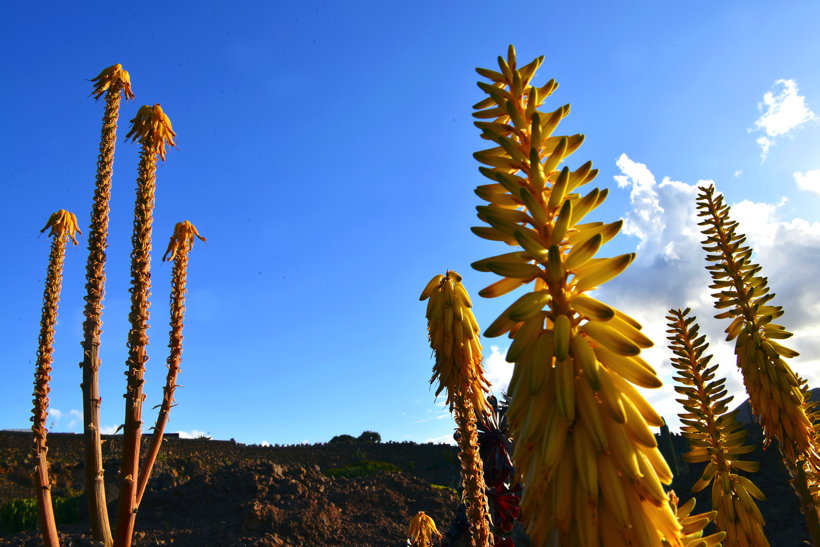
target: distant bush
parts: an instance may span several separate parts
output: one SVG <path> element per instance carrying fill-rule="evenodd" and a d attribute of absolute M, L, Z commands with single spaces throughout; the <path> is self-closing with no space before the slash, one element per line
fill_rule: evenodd
<path fill-rule="evenodd" d="M 380 443 L 382 439 L 380 434 L 376 432 L 372 431 L 365 431 L 358 437 L 358 441 L 362 442 L 371 443 Z"/>
<path fill-rule="evenodd" d="M 357 440 L 355 437 L 345 434 L 335 436 L 330 440 L 328 444 L 354 444 Z"/>
<path fill-rule="evenodd" d="M 0 507 L 0 534 L 8 535 L 27 530 L 33 530 L 38 528 L 38 516 L 36 498 L 31 498 L 9 500 Z M 53 501 L 56 524 L 67 524 L 80 521 L 80 511 L 81 495 L 67 498 L 56 496 Z"/>
<path fill-rule="evenodd" d="M 397 466 L 386 462 L 366 460 L 338 468 L 331 468 L 325 472 L 327 475 L 335 477 L 345 477 L 350 478 L 357 477 L 370 476 L 382 471 L 391 472 L 398 472 L 402 470 Z"/>

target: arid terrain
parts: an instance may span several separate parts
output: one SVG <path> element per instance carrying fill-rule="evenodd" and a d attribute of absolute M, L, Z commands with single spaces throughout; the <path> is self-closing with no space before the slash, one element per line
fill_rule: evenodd
<path fill-rule="evenodd" d="M 267 447 L 201 439 L 167 438 L 136 521 L 136 545 L 221 546 L 330 545 L 405 546 L 409 518 L 421 509 L 432 516 L 443 534 L 447 531 L 460 502 L 455 489 L 460 481 L 456 448 L 449 445 L 359 442 Z M 758 504 L 766 521 L 765 532 L 770 542 L 784 547 L 801 546 L 808 536 L 775 446 L 761 451 L 761 430 L 752 424 L 747 442 L 759 447 L 745 458 L 762 462 L 760 472 L 747 475 L 769 498 Z M 30 432 L 0 432 L 0 508 L 7 500 L 32 497 Z M 81 498 L 83 478 L 80 435 L 50 434 L 49 441 L 55 495 Z M 680 455 L 687 450 L 686 439 L 674 434 L 671 439 L 680 467 L 673 486 L 683 502 L 691 496 L 688 490 L 703 470 L 703 464 L 687 466 Z M 119 456 L 118 437 L 108 437 L 104 447 L 109 513 L 115 515 Z M 64 546 L 92 545 L 81 505 L 73 523 L 58 525 Z M 42 544 L 36 530 L 0 537 L 0 546 L 33 546 Z M 709 489 L 697 495 L 696 513 L 710 509 Z"/>
<path fill-rule="evenodd" d="M 137 518 L 136 545 L 222 546 L 239 545 L 359 545 L 390 546 L 405 545 L 409 519 L 421 509 L 432 516 L 444 532 L 460 502 L 453 487 L 459 479 L 455 446 L 405 443 L 367 443 L 277 447 L 247 446 L 233 442 L 169 438 L 165 443 Z M 0 433 L 0 506 L 9 499 L 31 497 L 29 433 Z M 55 496 L 79 495 L 82 491 L 81 436 L 52 434 L 49 438 Z M 104 447 L 109 512 L 113 517 L 116 507 L 118 451 L 114 437 Z M 76 523 L 59 525 L 63 545 L 93 545 L 87 533 L 86 517 L 81 509 Z M 42 544 L 36 531 L 25 531 L 0 539 L 0 545 L 33 546 Z"/>

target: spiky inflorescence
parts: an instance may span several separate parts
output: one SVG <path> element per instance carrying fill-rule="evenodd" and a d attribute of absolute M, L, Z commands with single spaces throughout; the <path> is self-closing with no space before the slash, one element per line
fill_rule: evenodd
<path fill-rule="evenodd" d="M 569 105 L 545 114 L 537 110 L 558 85 L 552 80 L 540 88 L 530 84 L 543 56 L 518 69 L 512 45 L 506 59 L 499 57 L 500 71 L 477 69 L 490 82 L 477 85 L 490 96 L 475 105 L 481 136 L 497 146 L 474 154 L 486 166 L 479 169 L 492 183 L 477 187 L 476 194 L 490 204 L 478 207 L 478 217 L 490 226 L 472 228 L 481 237 L 524 248 L 473 263 L 474 268 L 503 276 L 478 294 L 494 298 L 534 281 L 534 290 L 521 296 L 485 331 L 488 337 L 509 333 L 512 340 L 506 360 L 516 363 L 509 389 L 512 402 L 509 417 L 513 432 L 515 467 L 524 488 L 521 505 L 528 534 L 537 545 L 547 544 L 556 532 L 562 545 L 597 546 L 602 539 L 639 546 L 657 545 L 662 536 L 673 545 L 681 545 L 680 528 L 661 484 L 671 482 L 671 473 L 648 426 L 660 427 L 662 419 L 632 385 L 653 388 L 662 385 L 651 366 L 639 357 L 640 350 L 652 345 L 635 320 L 586 294 L 622 272 L 635 257 L 631 253 L 611 258 L 593 258 L 600 248 L 618 232 L 622 223 L 581 222 L 584 216 L 603 202 L 608 192 L 595 189 L 583 196 L 577 190 L 597 176 L 589 161 L 574 171 L 559 165 L 582 144 L 583 136 L 552 135 L 559 121 L 569 113 Z"/>
<path fill-rule="evenodd" d="M 166 154 L 166 145 L 176 146 L 173 139 L 176 135 L 172 128 L 170 120 L 158 103 L 152 106 L 147 105 L 142 106 L 135 117 L 131 121 L 132 127 L 126 137 L 139 142 L 147 152 L 153 155 L 158 154 L 164 162 Z"/>
<path fill-rule="evenodd" d="M 66 243 L 70 239 L 76 246 L 77 242 L 75 235 L 79 230 L 75 216 L 68 211 L 60 210 L 51 215 L 42 232 L 50 228 L 49 235 L 53 236 L 44 291 L 38 343 L 34 389 L 32 428 L 34 438 L 35 476 L 36 495 L 41 532 L 44 544 L 51 547 L 59 545 L 52 502 L 47 456 L 47 424 L 49 402 L 50 384 L 53 356 L 54 328 L 56 324 L 61 290 Z"/>
<path fill-rule="evenodd" d="M 188 254 L 197 238 L 204 242 L 205 238 L 200 235 L 194 225 L 187 220 L 176 224 L 163 260 L 173 260 L 174 264 L 172 273 L 170 305 L 171 313 L 169 340 L 169 355 L 167 361 L 168 371 L 162 401 L 143 468 L 140 473 L 136 501 L 137 507 L 140 504 L 162 443 L 164 431 L 169 417 L 170 410 L 174 404 L 174 393 L 177 386 L 176 381 L 182 359 L 184 322 L 188 263 Z"/>
<path fill-rule="evenodd" d="M 437 529 L 435 523 L 432 518 L 423 511 L 419 511 L 411 520 L 409 531 L 409 538 L 410 544 L 414 547 L 429 547 L 433 545 L 434 538 L 441 538 L 442 534 Z"/>
<path fill-rule="evenodd" d="M 742 444 L 746 433 L 736 422 L 733 414 L 727 414 L 727 408 L 733 397 L 726 395 L 725 379 L 714 380 L 717 365 L 709 366 L 712 355 L 703 355 L 708 346 L 704 336 L 700 336 L 695 317 L 689 315 L 690 310 L 670 310 L 668 319 L 670 348 L 675 355 L 671 362 L 680 375 L 674 378 L 683 385 L 673 388 L 687 398 L 678 400 L 687 412 L 680 414 L 683 434 L 689 441 L 691 449 L 684 457 L 691 463 L 708 463 L 702 476 L 692 488 L 692 492 L 699 492 L 712 483 L 712 508 L 718 512 L 715 521 L 718 530 L 726 532 L 727 543 L 731 545 L 760 547 L 769 545 L 762 528 L 764 520 L 753 498 L 764 500 L 765 496 L 750 480 L 737 474 L 737 470 L 752 472 L 759 468 L 759 463 L 737 459 L 741 455 L 753 451 L 755 447 Z"/>
<path fill-rule="evenodd" d="M 438 274 L 428 284 L 420 296 L 420 300 L 428 300 L 426 316 L 428 320 L 429 341 L 436 357 L 431 384 L 438 380 L 437 396 L 446 389 L 446 402 L 453 411 L 457 397 L 464 397 L 470 400 L 472 406 L 479 415 L 484 416 L 490 413 L 490 408 L 486 399 L 486 394 L 489 390 L 489 384 L 484 375 L 482 364 L 483 359 L 478 324 L 472 312 L 472 303 L 468 293 L 461 283 L 461 276 L 449 270 L 445 275 Z"/>
<path fill-rule="evenodd" d="M 793 336 L 783 326 L 772 322 L 784 314 L 782 307 L 772 305 L 773 293 L 769 293 L 767 279 L 758 275 L 762 267 L 751 261 L 752 249 L 744 245 L 746 237 L 736 232 L 738 223 L 729 218 L 730 209 L 721 194 L 716 194 L 713 186 L 701 187 L 697 200 L 698 215 L 704 218 L 699 224 L 706 238 L 703 242 L 710 264 L 707 268 L 712 276 L 716 309 L 723 310 L 715 317 L 732 320 L 726 331 L 728 341 L 735 340 L 735 352 L 752 408 L 763 430 L 767 445 L 775 438 L 790 475 L 813 541 L 820 544 L 820 522 L 818 500 L 811 493 L 816 492 L 820 459 L 811 410 L 800 380 L 784 359 L 797 356 L 797 352 L 776 342 Z"/>
<path fill-rule="evenodd" d="M 491 410 L 485 396 L 489 385 L 483 373 L 481 348 L 478 325 L 471 310 L 472 302 L 457 273 L 449 271 L 444 275 L 437 275 L 427 285 L 421 295 L 420 300 L 428 299 L 427 312 L 429 338 L 436 357 L 434 373 L 430 383 L 440 380 L 436 395 L 446 389 L 447 400 L 458 427 L 459 458 L 461 463 L 465 503 L 470 524 L 472 546 L 480 547 L 488 546 L 491 538 L 487 500 L 482 461 L 480 457 L 476 424 L 476 414 L 486 416 Z"/>
<path fill-rule="evenodd" d="M 133 125 L 127 136 L 142 143 L 138 170 L 137 189 L 131 259 L 131 307 L 129 315 L 131 326 L 128 337 L 127 382 L 120 493 L 115 543 L 123 547 L 127 547 L 131 544 L 136 513 L 137 486 L 140 449 L 142 403 L 145 397 L 143 393 L 145 366 L 148 359 L 146 348 L 148 341 L 147 333 L 149 317 L 150 277 L 150 258 L 156 176 L 157 154 L 164 159 L 166 143 L 173 145 L 170 121 L 159 106 L 143 106 L 132 121 Z"/>
<path fill-rule="evenodd" d="M 100 401 L 98 371 L 100 366 L 99 354 L 105 279 L 105 268 L 113 165 L 116 143 L 116 136 L 121 97 L 133 99 L 129 73 L 118 63 L 102 71 L 92 82 L 96 82 L 92 93 L 97 99 L 105 93 L 105 107 L 104 111 L 88 242 L 89 251 L 86 269 L 86 289 L 83 330 L 83 381 L 84 443 L 86 470 L 85 476 L 89 507 L 89 515 L 93 538 L 110 546 L 112 541 L 105 494 L 100 432 Z"/>
<path fill-rule="evenodd" d="M 727 533 L 721 531 L 704 537 L 703 534 L 705 527 L 716 517 L 716 511 L 711 511 L 706 513 L 695 515 L 690 515 L 694 508 L 696 501 L 694 497 L 689 499 L 684 505 L 678 506 L 679 501 L 674 491 L 669 491 L 669 497 L 670 499 L 669 504 L 676 516 L 682 527 L 683 543 L 684 547 L 709 547 L 722 546 Z M 664 546 L 670 545 L 667 541 L 663 541 Z M 727 545 L 735 545 L 728 542 Z"/>
<path fill-rule="evenodd" d="M 118 97 L 121 90 L 127 100 L 133 99 L 134 95 L 131 90 L 130 74 L 123 68 L 121 64 L 115 64 L 105 69 L 97 76 L 89 81 L 94 82 L 94 89 L 91 94 L 97 99 L 108 91 L 108 96 L 115 95 Z"/>

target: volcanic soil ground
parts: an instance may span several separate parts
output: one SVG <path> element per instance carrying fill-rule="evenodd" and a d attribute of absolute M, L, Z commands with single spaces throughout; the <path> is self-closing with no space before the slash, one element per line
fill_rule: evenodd
<path fill-rule="evenodd" d="M 448 445 L 401 443 L 359 443 L 341 446 L 328 444 L 307 446 L 265 447 L 228 442 L 170 438 L 164 444 L 136 520 L 135 545 L 220 546 L 307 546 L 332 545 L 405 546 L 409 519 L 421 510 L 432 516 L 442 531 L 446 530 L 460 502 L 454 488 L 459 478 L 456 449 Z M 30 433 L 4 433 L 0 433 L 0 507 L 6 500 L 32 497 Z M 82 493 L 83 489 L 82 438 L 78 435 L 50 434 L 49 455 L 55 497 Z M 119 464 L 118 438 L 109 437 L 103 447 L 109 515 L 116 515 L 117 471 Z M 94 546 L 88 533 L 87 510 L 81 508 L 79 521 L 58 526 L 63 546 Z M 388 462 L 401 471 L 370 470 L 361 476 L 333 476 L 331 469 L 353 468 L 365 461 Z M 31 529 L 0 539 L 1 546 L 28 546 L 43 545 L 38 533 Z"/>
<path fill-rule="evenodd" d="M 260 447 L 227 441 L 166 438 L 136 520 L 135 546 L 169 545 L 199 547 L 242 546 L 405 546 L 409 519 L 421 509 L 433 517 L 441 532 L 446 532 L 458 506 L 459 468 L 455 446 L 407 443 L 358 443 Z M 766 523 L 764 530 L 771 544 L 786 547 L 807 546 L 808 533 L 775 445 L 762 451 L 763 437 L 759 427 L 747 423 L 747 442 L 756 449 L 742 458 L 761 463 L 759 472 L 746 474 L 769 498 L 758 503 Z M 0 508 L 7 500 L 33 497 L 31 432 L 0 432 Z M 49 434 L 49 456 L 54 496 L 80 495 L 84 490 L 81 435 Z M 703 472 L 704 464 L 686 464 L 681 456 L 689 449 L 686 439 L 676 434 L 670 438 L 676 476 L 671 486 L 684 502 L 692 495 L 689 490 Z M 103 446 L 107 497 L 112 521 L 116 511 L 121 437 L 108 437 Z M 91 546 L 87 518 L 82 509 L 75 523 L 58 525 L 63 546 Z M 0 538 L 0 546 L 33 546 L 43 544 L 37 532 L 31 530 Z M 361 476 L 335 476 L 332 469 L 352 469 L 364 462 L 379 462 Z M 709 488 L 697 494 L 696 514 L 711 507 Z M 390 467 L 394 471 L 382 471 L 377 468 Z"/>

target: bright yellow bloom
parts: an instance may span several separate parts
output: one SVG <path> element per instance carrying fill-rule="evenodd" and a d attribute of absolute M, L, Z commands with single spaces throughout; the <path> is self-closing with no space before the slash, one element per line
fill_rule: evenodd
<path fill-rule="evenodd" d="M 175 225 L 174 232 L 170 239 L 168 247 L 162 258 L 163 261 L 175 259 L 178 253 L 191 251 L 196 237 L 205 243 L 206 239 L 199 234 L 195 226 L 190 222 L 186 220 Z"/>
<path fill-rule="evenodd" d="M 784 314 L 782 307 L 773 305 L 774 293 L 769 292 L 767 279 L 759 275 L 761 267 L 751 261 L 752 249 L 745 245 L 745 236 L 737 232 L 738 223 L 729 217 L 730 209 L 721 194 L 716 194 L 714 186 L 700 187 L 697 203 L 703 233 L 706 237 L 703 244 L 713 282 L 715 307 L 722 311 L 715 317 L 732 320 L 726 331 L 728 341 L 735 340 L 735 352 L 752 408 L 764 432 L 766 447 L 775 438 L 791 477 L 792 485 L 801 502 L 801 507 L 813 541 L 820 544 L 820 501 L 817 497 L 820 456 L 812 413 L 813 407 L 808 403 L 802 379 L 795 374 L 785 359 L 797 356 L 797 352 L 779 343 L 793 335 L 783 326 L 773 322 Z"/>
<path fill-rule="evenodd" d="M 561 545 L 598 546 L 603 537 L 617 545 L 654 546 L 664 537 L 672 546 L 682 546 L 681 527 L 670 508 L 662 485 L 673 479 L 649 427 L 663 425 L 660 417 L 633 385 L 652 388 L 662 385 L 655 372 L 638 354 L 652 344 L 635 320 L 587 294 L 623 271 L 635 256 L 630 254 L 607 258 L 595 258 L 601 247 L 618 233 L 622 223 L 583 222 L 583 218 L 605 200 L 608 191 L 596 189 L 581 194 L 581 188 L 598 175 L 590 161 L 573 170 L 561 164 L 582 145 L 584 135 L 554 135 L 558 123 L 570 112 L 568 104 L 546 113 L 538 109 L 558 86 L 553 79 L 538 88 L 531 83 L 543 56 L 519 68 L 512 45 L 506 58 L 498 57 L 499 70 L 476 69 L 488 82 L 477 83 L 488 96 L 474 106 L 477 126 L 492 147 L 474 154 L 490 183 L 476 187 L 476 194 L 489 204 L 477 207 L 478 217 L 488 225 L 471 229 L 482 238 L 504 242 L 519 249 L 475 262 L 473 268 L 498 274 L 502 278 L 478 293 L 486 297 L 497 297 L 532 283 L 532 291 L 523 293 L 484 332 L 489 338 L 509 333 L 512 342 L 505 358 L 515 366 L 509 390 L 512 401 L 508 414 L 513 438 L 515 467 L 523 487 L 521 506 L 528 534 L 536 545 L 550 544 L 556 536 Z"/>
<path fill-rule="evenodd" d="M 166 150 L 165 145 L 176 146 L 173 140 L 176 135 L 172 128 L 170 120 L 158 103 L 152 106 L 148 105 L 142 106 L 135 117 L 131 121 L 132 127 L 126 137 L 138 142 L 143 145 L 149 150 L 160 155 L 161 159 L 165 161 Z"/>
<path fill-rule="evenodd" d="M 483 359 L 478 324 L 472 312 L 472 302 L 466 290 L 461 283 L 461 276 L 453 271 L 449 271 L 444 275 L 438 275 L 431 280 L 421 295 L 420 300 L 428 299 L 427 314 L 430 345 L 435 350 L 436 358 L 431 383 L 439 380 L 436 396 L 447 389 L 447 403 L 452 411 L 456 403 L 456 397 L 462 396 L 468 399 L 477 414 L 486 415 L 490 412 L 486 398 L 489 388 L 489 383 L 485 377 L 482 365 Z"/>
<path fill-rule="evenodd" d="M 70 238 L 75 245 L 78 243 L 75 236 L 77 233 L 82 234 L 78 226 L 76 216 L 72 213 L 61 209 L 51 215 L 45 227 L 40 230 L 41 233 L 47 229 L 51 228 L 49 235 L 55 235 L 59 237 L 64 236 Z"/>
<path fill-rule="evenodd" d="M 482 365 L 483 358 L 478 325 L 471 309 L 472 303 L 466 290 L 461 283 L 461 276 L 451 270 L 444 275 L 437 275 L 427 285 L 421 295 L 420 300 L 428 299 L 427 312 L 429 338 L 436 357 L 432 381 L 440 380 L 436 396 L 443 390 L 447 389 L 447 400 L 458 427 L 458 442 L 465 502 L 470 529 L 472 547 L 487 547 L 492 538 L 489 524 L 488 503 L 483 475 L 483 464 L 480 456 L 476 426 L 477 414 L 488 415 L 490 408 L 485 395 L 489 388 L 489 384 L 484 375 Z"/>
<path fill-rule="evenodd" d="M 674 491 L 670 489 L 669 494 L 669 504 L 676 516 L 682 527 L 683 541 L 684 547 L 710 547 L 721 546 L 726 536 L 726 532 L 720 532 L 703 537 L 703 532 L 705 528 L 715 517 L 717 511 L 711 511 L 706 513 L 695 515 L 690 515 L 694 508 L 696 501 L 694 497 L 690 498 L 684 505 L 678 506 L 679 500 Z M 727 542 L 726 545 L 738 545 L 735 543 Z M 669 545 L 669 542 L 663 541 L 664 546 Z"/>
<path fill-rule="evenodd" d="M 96 77 L 91 80 L 95 85 L 92 94 L 96 98 L 98 98 L 110 89 L 114 92 L 118 92 L 121 88 L 126 99 L 133 99 L 134 95 L 131 90 L 130 74 L 124 69 L 121 64 L 115 64 L 105 69 Z"/>
<path fill-rule="evenodd" d="M 437 529 L 435 523 L 431 517 L 426 515 L 424 511 L 419 511 L 419 513 L 411 519 L 409 531 L 409 539 L 413 547 L 425 547 L 432 546 L 434 537 L 439 539 L 443 536 Z"/>
<path fill-rule="evenodd" d="M 765 496 L 748 478 L 737 474 L 738 469 L 749 473 L 760 468 L 757 462 L 740 460 L 738 456 L 751 452 L 754 447 L 742 444 L 745 433 L 727 411 L 733 396 L 726 396 L 725 379 L 714 380 L 717 365 L 709 366 L 712 355 L 703 355 L 708 346 L 693 316 L 686 310 L 671 310 L 668 318 L 670 348 L 675 355 L 671 362 L 680 375 L 674 378 L 682 384 L 674 389 L 687 398 L 678 400 L 687 412 L 680 414 L 683 434 L 690 442 L 691 449 L 685 456 L 686 460 L 693 463 L 708 462 L 703 475 L 691 489 L 697 493 L 712 484 L 712 507 L 716 512 L 715 523 L 718 530 L 725 531 L 727 544 L 755 547 L 769 547 L 763 529 L 764 520 L 753 499 L 764 500 Z"/>

